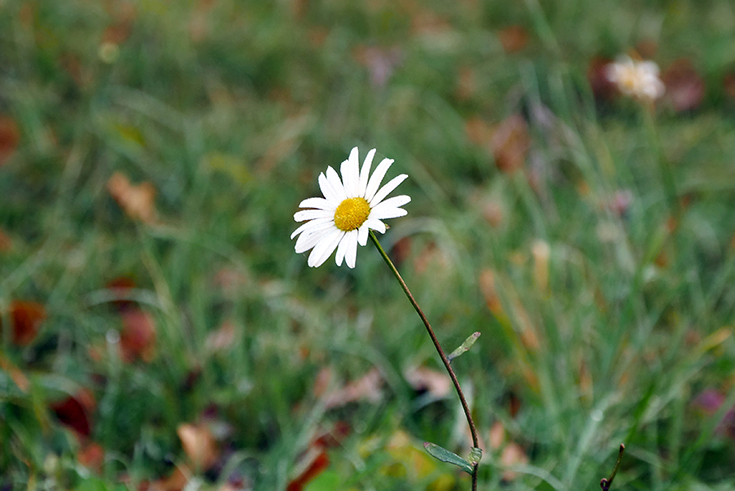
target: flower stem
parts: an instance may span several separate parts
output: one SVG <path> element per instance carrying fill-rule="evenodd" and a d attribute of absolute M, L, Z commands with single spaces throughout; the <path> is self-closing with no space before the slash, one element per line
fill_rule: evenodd
<path fill-rule="evenodd" d="M 369 234 L 372 241 L 400 284 L 404 292 L 424 324 L 431 339 L 453 383 L 459 398 L 469 426 L 473 443 L 473 447 L 478 448 L 479 443 L 476 428 L 467 402 L 458 380 L 444 351 L 440 345 L 438 340 L 428 320 L 395 266 L 386 253 L 372 230 Z M 476 491 L 477 487 L 477 471 L 479 463 L 473 463 L 474 471 L 472 474 L 472 490 Z"/>

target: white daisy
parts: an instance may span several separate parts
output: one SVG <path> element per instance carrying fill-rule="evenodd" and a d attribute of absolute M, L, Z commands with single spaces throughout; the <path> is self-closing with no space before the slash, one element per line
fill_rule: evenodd
<path fill-rule="evenodd" d="M 366 245 L 370 228 L 384 234 L 386 227 L 382 220 L 403 216 L 408 213 L 400 207 L 410 202 L 411 197 L 403 195 L 385 199 L 396 187 L 409 176 L 402 174 L 389 181 L 386 185 L 378 189 L 386 173 L 394 161 L 390 159 L 383 159 L 370 177 L 370 170 L 376 149 L 369 150 L 360 171 L 357 146 L 351 152 L 348 159 L 341 164 L 341 179 L 332 167 L 328 166 L 326 173 L 321 173 L 318 180 L 324 198 L 318 197 L 309 198 L 300 202 L 299 207 L 308 209 L 298 211 L 294 216 L 296 222 L 306 222 L 297 228 L 291 235 L 292 239 L 300 234 L 295 245 L 295 253 L 301 253 L 313 249 L 308 258 L 308 265 L 313 268 L 322 265 L 336 249 L 336 263 L 339 267 L 344 260 L 351 269 L 355 267 L 358 242 L 362 246 Z"/>
<path fill-rule="evenodd" d="M 649 61 L 640 61 L 634 60 L 628 56 L 623 56 L 614 63 L 609 64 L 606 69 L 606 74 L 609 80 L 614 83 L 622 93 L 641 99 L 655 100 L 663 95 L 665 87 L 659 76 L 659 67 L 655 62 Z"/>

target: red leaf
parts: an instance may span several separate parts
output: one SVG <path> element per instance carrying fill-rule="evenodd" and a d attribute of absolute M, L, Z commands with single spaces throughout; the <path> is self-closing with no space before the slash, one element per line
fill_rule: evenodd
<path fill-rule="evenodd" d="M 324 471 L 329 465 L 329 456 L 324 452 L 317 454 L 302 473 L 289 483 L 286 489 L 288 491 L 303 491 L 306 485 Z"/>
<path fill-rule="evenodd" d="M 91 432 L 90 416 L 93 411 L 96 404 L 92 395 L 88 390 L 80 390 L 74 397 L 70 396 L 63 400 L 50 405 L 51 409 L 62 424 L 69 427 L 75 431 L 80 435 L 86 437 L 90 436 Z"/>
<path fill-rule="evenodd" d="M 690 60 L 682 58 L 673 62 L 663 73 L 661 78 L 666 87 L 665 97 L 670 101 L 675 111 L 680 112 L 692 110 L 697 108 L 701 105 L 705 92 L 704 82 L 701 76 L 697 73 Z"/>
<path fill-rule="evenodd" d="M 22 346 L 29 345 L 35 338 L 42 323 L 46 318 L 45 309 L 41 303 L 26 301 L 12 301 L 10 307 L 10 316 L 12 324 L 12 342 L 17 345 Z M 0 320 L 0 333 L 2 329 L 2 324 Z"/>
<path fill-rule="evenodd" d="M 607 66 L 614 61 L 609 58 L 599 56 L 595 56 L 590 62 L 587 72 L 587 77 L 595 99 L 599 101 L 611 100 L 618 94 L 618 90 L 615 84 L 612 82 L 607 74 Z"/>
<path fill-rule="evenodd" d="M 150 362 L 153 358 L 155 354 L 156 335 L 155 324 L 150 314 L 139 309 L 132 309 L 121 312 L 123 327 L 120 337 L 120 353 L 123 360 L 127 362 L 133 362 L 137 357 L 146 362 Z"/>
<path fill-rule="evenodd" d="M 106 284 L 105 288 L 118 298 L 111 303 L 120 310 L 124 310 L 135 306 L 135 302 L 124 298 L 129 295 L 129 291 L 137 287 L 134 280 L 128 277 L 121 276 L 113 279 Z"/>
<path fill-rule="evenodd" d="M 15 151 L 20 140 L 20 132 L 14 119 L 0 114 L 0 166 L 6 163 Z"/>

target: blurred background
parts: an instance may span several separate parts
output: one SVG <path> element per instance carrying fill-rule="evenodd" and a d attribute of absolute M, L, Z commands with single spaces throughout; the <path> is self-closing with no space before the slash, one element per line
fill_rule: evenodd
<path fill-rule="evenodd" d="M 723 490 L 735 487 L 735 341 L 732 336 L 735 299 L 735 5 L 729 0 L 419 1 L 178 1 L 0 0 L 0 489 L 151 490 L 469 490 L 469 476 L 423 452 L 427 440 L 466 456 L 471 443 L 457 399 L 420 321 L 373 247 L 360 248 L 354 271 L 330 261 L 313 270 L 293 250 L 294 213 L 302 199 L 319 194 L 317 174 L 344 161 L 353 146 L 396 160 L 388 175 L 409 174 L 399 191 L 412 197 L 407 217 L 395 219 L 382 240 L 449 352 L 475 331 L 482 334 L 472 349 L 453 363 L 468 396 L 483 444 L 479 489 L 593 490 L 613 468 L 620 442 L 628 449 L 612 489 Z M 657 62 L 667 91 L 653 106 L 622 96 L 605 76 L 606 64 L 623 54 Z"/>

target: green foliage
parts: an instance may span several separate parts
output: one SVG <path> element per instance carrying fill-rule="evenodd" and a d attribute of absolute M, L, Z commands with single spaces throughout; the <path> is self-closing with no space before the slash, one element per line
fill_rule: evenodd
<path fill-rule="evenodd" d="M 407 217 L 392 221 L 383 240 L 446 348 L 458 346 L 470 331 L 483 334 L 475 346 L 452 363 L 470 399 L 484 445 L 480 489 L 595 489 L 612 468 L 619 443 L 627 450 L 612 489 L 730 489 L 735 483 L 732 467 L 735 348 L 732 323 L 735 306 L 735 199 L 733 102 L 723 81 L 735 65 L 730 0 L 517 2 L 255 2 L 110 2 L 7 0 L 0 4 L 0 488 L 131 489 L 172 475 L 182 465 L 195 474 L 202 489 L 219 489 L 227 481 L 260 490 L 284 489 L 301 474 L 315 452 L 325 452 L 329 465 L 303 489 L 468 489 L 468 477 L 430 458 L 419 445 L 429 438 L 465 456 L 469 446 L 454 395 L 430 398 L 410 385 L 403 374 L 416 365 L 442 369 L 418 319 L 373 248 L 360 248 L 355 271 L 327 264 L 315 270 L 292 251 L 293 215 L 302 199 L 318 193 L 317 174 L 340 163 L 354 146 L 396 159 L 391 175 L 410 174 L 399 190 L 412 197 Z M 586 79 L 594 55 L 614 56 L 651 41 L 659 47 L 653 57 L 663 68 L 687 56 L 705 81 L 706 93 L 698 108 L 681 114 L 662 101 L 651 121 L 633 100 L 596 100 Z M 522 171 L 499 171 L 487 139 L 474 141 L 470 123 L 498 124 L 520 114 L 531 141 Z M 141 223 L 112 197 L 107 185 L 116 171 L 155 190 L 156 219 Z M 183 425 L 200 423 L 212 433 L 218 453 L 209 471 L 197 469 L 176 431 Z M 13 343 L 12 303 L 17 300 L 42 303 L 46 316 L 31 344 Z M 379 395 L 328 406 L 328 396 L 373 369 L 380 373 Z M 88 394 L 90 434 L 81 437 L 61 421 L 58 402 Z M 142 311 L 156 332 L 144 349 L 128 348 L 129 310 Z M 517 52 L 503 50 L 501 29 L 520 25 L 529 39 Z M 349 429 L 322 449 L 313 442 L 342 423 Z M 121 277 L 135 283 L 120 299 L 109 283 Z M 502 425 L 504 440 L 491 449 L 490 427 Z M 105 449 L 102 461 L 89 462 L 90 442 Z M 671 203 L 663 172 L 671 172 L 677 188 Z M 520 448 L 524 456 L 507 462 L 508 448 Z"/>

